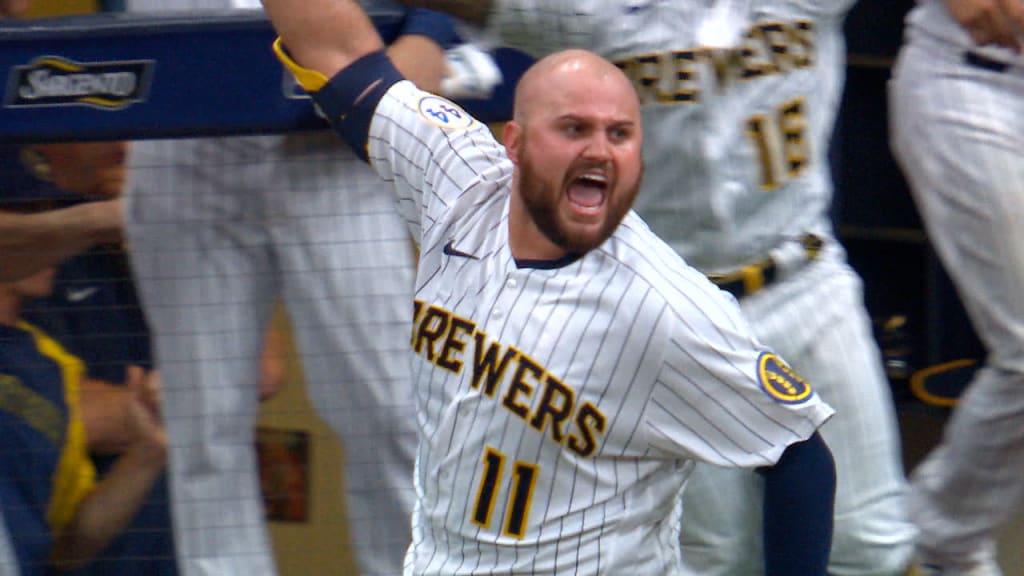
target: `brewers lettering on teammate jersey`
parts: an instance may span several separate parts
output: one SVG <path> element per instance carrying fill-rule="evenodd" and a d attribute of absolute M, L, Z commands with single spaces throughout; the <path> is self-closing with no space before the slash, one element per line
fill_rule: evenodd
<path fill-rule="evenodd" d="M 517 260 L 510 245 L 510 199 L 515 198 L 515 166 L 488 129 L 454 104 L 389 75 L 372 53 L 356 62 L 314 95 L 341 127 L 341 132 L 397 191 L 402 212 L 420 246 L 411 343 L 420 431 L 412 544 L 406 560 L 406 574 L 666 574 L 681 571 L 676 535 L 678 493 L 696 460 L 746 469 L 773 465 L 789 445 L 811 437 L 832 412 L 807 383 L 753 337 L 734 302 L 685 262 L 632 211 L 600 247 L 554 260 Z M 279 49 L 279 55 L 300 76 L 310 76 Z"/>

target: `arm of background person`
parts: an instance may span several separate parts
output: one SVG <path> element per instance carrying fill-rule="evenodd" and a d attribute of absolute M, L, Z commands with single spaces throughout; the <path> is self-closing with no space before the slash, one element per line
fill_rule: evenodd
<path fill-rule="evenodd" d="M 1011 48 L 1019 53 L 1024 46 L 1024 3 L 1019 0 L 946 0 L 945 4 L 950 13 L 979 45 L 993 44 Z"/>
<path fill-rule="evenodd" d="M 259 401 L 267 400 L 277 394 L 286 383 L 288 344 L 285 331 L 276 325 L 272 320 L 265 334 L 259 381 Z"/>
<path fill-rule="evenodd" d="M 494 4 L 494 0 L 398 0 L 408 7 L 426 8 L 450 14 L 464 20 L 469 23 L 478 26 L 483 26 Z"/>
<path fill-rule="evenodd" d="M 46 267 L 56 265 L 69 256 L 79 253 L 99 243 L 120 241 L 122 226 L 122 205 L 120 199 L 85 203 L 67 208 L 32 214 L 25 214 L 0 211 L 0 281 L 11 281 L 31 274 Z"/>
<path fill-rule="evenodd" d="M 137 439 L 137 430 L 132 426 L 129 414 L 134 408 L 133 381 L 146 379 L 147 375 L 143 367 L 131 366 L 127 370 L 124 386 L 97 379 L 83 379 L 80 390 L 81 416 L 86 433 L 88 450 L 92 453 L 108 455 L 121 453 Z M 287 359 L 288 347 L 284 330 L 271 323 L 266 331 L 260 365 L 258 388 L 260 401 L 266 400 L 277 394 L 286 384 Z"/>
<path fill-rule="evenodd" d="M 159 373 L 150 371 L 143 377 L 130 377 L 128 387 L 132 402 L 127 417 L 130 428 L 136 440 L 130 444 L 111 469 L 79 504 L 70 523 L 56 538 L 50 560 L 52 564 L 63 569 L 75 568 L 87 563 L 127 527 L 137 513 L 150 489 L 163 471 L 167 461 L 167 438 L 160 422 L 159 405 Z"/>
<path fill-rule="evenodd" d="M 776 464 L 757 470 L 765 479 L 763 521 L 765 568 L 765 576 L 785 576 L 797 574 L 805 576 L 824 576 L 827 572 L 833 529 L 834 498 L 836 479 L 834 463 L 831 452 L 817 431 L 808 440 L 790 445 Z"/>
<path fill-rule="evenodd" d="M 119 385 L 96 379 L 83 379 L 80 389 L 81 416 L 86 433 L 87 445 L 90 452 L 97 454 L 116 454 L 122 452 L 134 439 L 134 431 L 129 427 L 126 415 L 132 402 L 131 391 L 129 385 Z M 126 382 L 143 376 L 131 374 L 139 367 L 130 367 Z"/>

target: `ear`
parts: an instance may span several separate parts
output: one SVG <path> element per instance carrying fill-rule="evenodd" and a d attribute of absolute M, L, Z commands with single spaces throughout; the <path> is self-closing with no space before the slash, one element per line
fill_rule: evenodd
<path fill-rule="evenodd" d="M 509 121 L 504 124 L 502 135 L 502 142 L 505 147 L 507 155 L 514 165 L 519 163 L 518 153 L 520 140 L 522 132 L 522 127 L 514 121 Z"/>

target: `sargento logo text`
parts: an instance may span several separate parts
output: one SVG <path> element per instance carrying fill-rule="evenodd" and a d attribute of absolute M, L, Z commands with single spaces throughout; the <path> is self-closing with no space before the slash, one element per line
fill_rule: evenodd
<path fill-rule="evenodd" d="M 98 62 L 80 63 L 56 56 L 42 56 L 25 65 L 14 67 L 9 78 L 5 107 L 37 107 L 83 105 L 110 110 L 124 108 L 135 102 L 143 101 L 147 96 L 151 73 L 155 62 L 151 60 Z"/>

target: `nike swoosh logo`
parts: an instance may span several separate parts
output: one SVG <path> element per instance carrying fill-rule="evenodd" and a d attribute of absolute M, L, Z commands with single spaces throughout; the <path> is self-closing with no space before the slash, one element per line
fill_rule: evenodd
<path fill-rule="evenodd" d="M 450 256 L 466 258 L 477 260 L 480 259 L 476 256 L 459 250 L 454 247 L 454 240 L 450 240 L 443 248 L 443 253 Z"/>
<path fill-rule="evenodd" d="M 90 297 L 98 291 L 99 287 L 85 287 L 87 288 L 75 289 L 68 289 L 66 293 L 66 299 L 71 302 L 80 302 Z"/>

